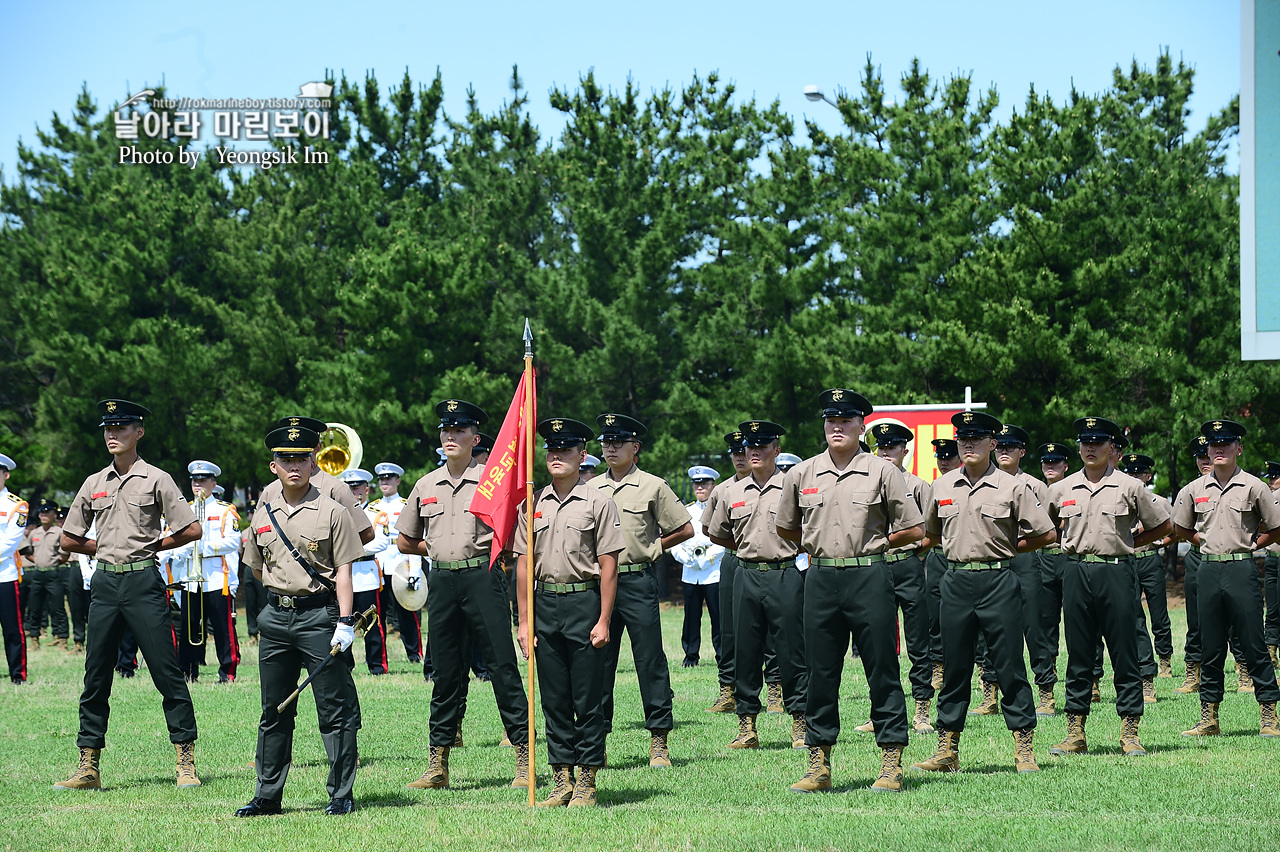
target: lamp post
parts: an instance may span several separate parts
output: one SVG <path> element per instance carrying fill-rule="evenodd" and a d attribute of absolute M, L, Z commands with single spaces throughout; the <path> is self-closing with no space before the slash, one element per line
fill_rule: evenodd
<path fill-rule="evenodd" d="M 834 107 L 838 108 L 836 102 L 827 97 L 820 86 L 811 84 L 804 86 L 803 93 L 808 100 L 813 102 L 824 101 Z"/>

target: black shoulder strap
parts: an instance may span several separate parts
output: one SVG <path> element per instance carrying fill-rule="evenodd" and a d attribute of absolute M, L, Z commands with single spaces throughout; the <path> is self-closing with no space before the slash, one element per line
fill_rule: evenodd
<path fill-rule="evenodd" d="M 335 590 L 335 583 L 331 582 L 318 573 L 310 562 L 304 558 L 286 535 L 276 518 L 272 506 L 268 503 L 263 503 L 274 529 L 293 557 L 304 569 L 311 578 L 325 588 L 331 591 Z"/>

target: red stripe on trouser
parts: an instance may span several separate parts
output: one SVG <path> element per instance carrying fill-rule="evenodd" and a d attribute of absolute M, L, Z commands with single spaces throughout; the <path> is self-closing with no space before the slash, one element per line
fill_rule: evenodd
<path fill-rule="evenodd" d="M 377 609 L 378 616 L 377 621 L 377 627 L 380 632 L 382 640 L 381 647 L 381 663 L 384 671 L 389 671 L 385 624 L 383 620 L 381 602 L 381 595 L 375 595 L 375 605 Z"/>
<path fill-rule="evenodd" d="M 417 652 L 420 658 L 423 654 L 423 647 L 421 626 L 420 613 L 418 612 L 409 612 L 417 627 Z"/>
<path fill-rule="evenodd" d="M 240 660 L 234 617 L 234 597 L 228 596 L 223 596 L 226 598 L 228 635 L 229 637 L 231 656 L 232 660 L 229 675 L 233 680 L 236 675 L 238 664 Z"/>
<path fill-rule="evenodd" d="M 23 682 L 27 680 L 27 655 L 24 626 L 22 620 L 22 610 L 20 600 L 20 584 L 16 582 L 14 586 L 16 613 L 17 615 L 19 636 L 22 638 L 21 663 L 20 669 Z"/>

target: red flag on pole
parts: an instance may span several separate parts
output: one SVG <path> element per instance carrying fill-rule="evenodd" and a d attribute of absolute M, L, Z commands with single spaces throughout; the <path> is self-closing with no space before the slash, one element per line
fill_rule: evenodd
<path fill-rule="evenodd" d="M 536 424 L 536 376 L 530 370 L 522 376 L 495 442 L 494 450 L 483 471 L 469 511 L 489 526 L 494 532 L 491 550 L 491 567 L 511 537 L 519 505 L 526 499 L 525 484 L 533 478 L 525 450 Z M 532 385 L 530 410 L 526 411 L 526 380 Z"/>

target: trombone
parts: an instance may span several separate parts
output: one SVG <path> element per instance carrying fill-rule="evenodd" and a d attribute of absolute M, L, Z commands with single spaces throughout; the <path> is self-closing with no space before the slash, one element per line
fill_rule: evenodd
<path fill-rule="evenodd" d="M 205 615 L 202 588 L 204 578 L 202 550 L 203 533 L 201 539 L 193 542 L 193 556 L 188 562 L 187 577 L 184 586 L 185 605 L 183 611 L 187 641 L 190 646 L 201 647 L 206 643 L 205 626 Z M 197 489 L 194 501 L 195 514 L 203 526 L 206 515 L 206 497 L 202 490 Z"/>

